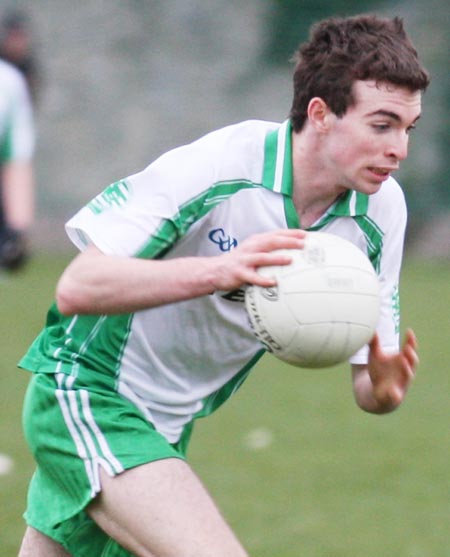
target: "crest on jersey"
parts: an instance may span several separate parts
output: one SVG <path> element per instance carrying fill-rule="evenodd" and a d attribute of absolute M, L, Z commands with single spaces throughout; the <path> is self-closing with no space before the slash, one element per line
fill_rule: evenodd
<path fill-rule="evenodd" d="M 230 252 L 233 248 L 237 247 L 238 243 L 236 239 L 229 235 L 225 233 L 224 229 L 220 228 L 216 228 L 209 232 L 208 237 L 214 244 L 218 245 L 220 250 L 223 252 Z"/>
<path fill-rule="evenodd" d="M 95 215 L 102 214 L 105 210 L 116 207 L 120 207 L 126 204 L 130 196 L 131 190 L 129 185 L 125 180 L 121 180 L 110 185 L 102 192 L 93 199 L 87 206 Z"/>

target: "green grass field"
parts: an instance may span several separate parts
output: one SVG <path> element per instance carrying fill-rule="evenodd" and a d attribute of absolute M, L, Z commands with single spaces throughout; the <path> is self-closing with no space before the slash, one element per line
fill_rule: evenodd
<path fill-rule="evenodd" d="M 269 356 L 265 358 L 234 398 L 212 417 L 197 424 L 190 452 L 191 463 L 212 492 L 226 516 L 253 557 L 450 557 L 449 513 L 450 509 L 448 465 L 450 455 L 448 410 L 450 339 L 449 313 L 450 303 L 450 263 L 421 263 L 407 260 L 402 279 L 402 325 L 414 327 L 419 339 L 421 363 L 417 379 L 402 408 L 389 416 L 379 417 L 367 415 L 357 409 L 352 399 L 349 374 L 345 366 L 319 371 L 304 371 L 281 364 Z M 24 528 L 21 516 L 25 505 L 26 485 L 34 467 L 21 432 L 21 405 L 28 378 L 26 372 L 17 370 L 15 364 L 43 324 L 46 311 L 53 297 L 54 284 L 67 259 L 63 257 L 38 256 L 25 272 L 7 280 L 0 278 L 1 319 L 0 392 L 0 452 L 12 457 L 14 465 L 9 474 L 0 475 L 0 557 L 15 557 Z"/>

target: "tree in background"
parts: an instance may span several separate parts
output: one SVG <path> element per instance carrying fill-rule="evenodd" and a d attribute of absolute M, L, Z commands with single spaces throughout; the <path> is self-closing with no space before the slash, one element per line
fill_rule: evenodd
<path fill-rule="evenodd" d="M 380 1 L 374 0 L 330 0 L 326 1 L 314 0 L 271 0 L 271 7 L 268 11 L 268 18 L 267 27 L 270 28 L 264 50 L 264 56 L 267 61 L 277 64 L 282 64 L 288 61 L 300 43 L 307 39 L 309 27 L 315 22 L 333 15 L 340 16 L 347 16 L 369 11 L 380 5 Z"/>

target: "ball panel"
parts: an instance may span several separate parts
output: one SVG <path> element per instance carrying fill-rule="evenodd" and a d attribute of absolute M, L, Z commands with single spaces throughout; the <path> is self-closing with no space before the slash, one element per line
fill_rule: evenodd
<path fill-rule="evenodd" d="M 350 294 L 346 293 L 313 292 L 311 293 L 299 293 L 288 296 L 288 311 L 299 325 L 321 323 L 341 323 L 345 322 L 370 326 L 375 326 L 378 319 L 378 313 L 379 299 L 374 295 L 363 293 L 362 294 L 354 293 Z M 267 318 L 272 322 L 272 314 Z M 265 313 L 269 313 L 267 308 Z"/>
<path fill-rule="evenodd" d="M 354 325 L 350 323 L 340 323 L 335 325 L 319 324 L 309 325 L 299 329 L 295 337 L 289 346 L 275 354 L 279 358 L 289 363 L 307 368 L 321 368 L 335 365 L 350 358 L 358 349 L 369 341 L 373 334 L 373 330 L 367 327 Z"/>
<path fill-rule="evenodd" d="M 354 292 L 361 293 L 365 291 L 372 293 L 378 284 L 378 280 L 374 273 L 373 269 L 368 271 L 357 267 L 343 266 L 332 266 L 322 269 L 317 267 L 305 269 L 300 267 L 294 272 L 285 275 L 280 273 L 275 277 L 282 279 L 280 286 L 284 294 L 304 291 L 308 292 L 313 291 L 340 292 Z"/>
<path fill-rule="evenodd" d="M 302 327 L 298 330 L 294 341 L 284 351 L 277 354 L 279 358 L 290 363 L 307 368 L 328 367 L 337 363 L 345 359 L 347 353 L 350 336 L 349 325 L 344 323 L 337 327 L 330 324 L 319 323 Z"/>

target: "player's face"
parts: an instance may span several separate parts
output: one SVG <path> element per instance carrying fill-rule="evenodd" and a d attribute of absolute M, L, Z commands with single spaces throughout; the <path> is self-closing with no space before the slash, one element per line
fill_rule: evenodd
<path fill-rule="evenodd" d="M 421 92 L 412 92 L 405 88 L 387 84 L 377 84 L 372 81 L 357 81 L 354 85 L 355 104 L 348 109 L 344 116 L 339 118 L 333 115 L 327 143 L 329 160 L 335 173 L 336 185 L 346 189 L 354 189 L 368 194 L 375 193 L 392 172 L 398 169 L 401 161 L 407 157 L 409 135 L 421 113 Z"/>

